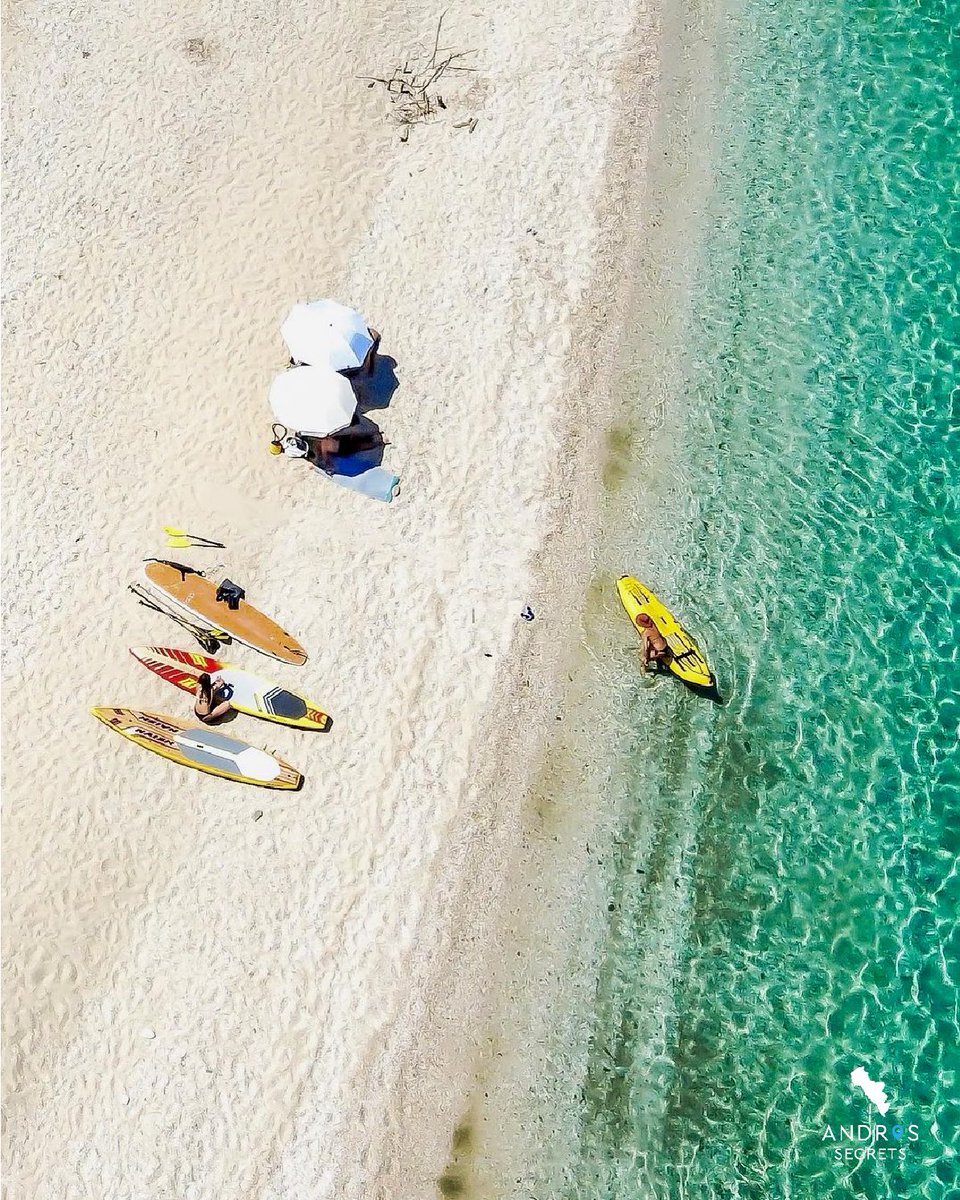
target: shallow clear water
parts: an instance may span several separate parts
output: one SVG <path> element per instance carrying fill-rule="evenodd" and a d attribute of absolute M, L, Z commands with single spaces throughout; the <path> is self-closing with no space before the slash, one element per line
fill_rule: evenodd
<path fill-rule="evenodd" d="M 722 127 L 712 219 L 692 297 L 685 381 L 676 398 L 687 429 L 673 464 L 679 485 L 660 490 L 657 535 L 635 516 L 637 540 L 662 549 L 663 522 L 678 521 L 685 551 L 649 580 L 704 638 L 730 702 L 718 710 L 668 684 L 634 689 L 624 708 L 637 731 L 625 769 L 628 789 L 576 1156 L 564 1184 L 569 1197 L 740 1198 L 945 1197 L 960 1195 L 960 763 L 957 752 L 960 621 L 960 174 L 960 8 L 954 3 L 748 0 L 727 25 L 732 60 L 717 118 Z M 840 1126 L 886 1124 L 892 1155 L 843 1159 L 872 1143 L 841 1139 Z M 884 1118 L 849 1082 L 860 1064 L 886 1085 L 891 1108 Z"/>

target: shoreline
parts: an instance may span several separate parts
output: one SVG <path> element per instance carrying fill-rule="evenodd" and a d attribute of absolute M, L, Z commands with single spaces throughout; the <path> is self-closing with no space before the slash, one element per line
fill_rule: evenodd
<path fill-rule="evenodd" d="M 548 968 L 572 959 L 571 947 L 593 950 L 600 931 L 580 912 L 572 932 L 565 913 L 551 930 L 546 912 L 569 902 L 583 861 L 574 842 L 608 835 L 611 818 L 601 806 L 576 815 L 564 804 L 584 767 L 574 748 L 599 725 L 590 708 L 580 727 L 562 734 L 557 723 L 582 712 L 570 696 L 588 686 L 584 670 L 584 611 L 595 574 L 602 519 L 611 505 L 604 472 L 618 448 L 616 415 L 629 369 L 624 341 L 634 289 L 632 250 L 641 221 L 659 75 L 659 11 L 634 9 L 631 31 L 625 36 L 596 215 L 603 249 L 596 252 L 592 282 L 570 323 L 590 349 L 567 396 L 568 420 L 557 430 L 564 467 L 564 506 L 557 509 L 540 547 L 532 603 L 537 612 L 539 643 L 514 646 L 514 662 L 502 674 L 490 707 L 507 714 L 476 750 L 488 769 L 472 790 L 473 837 L 463 836 L 438 909 L 452 903 L 454 916 L 446 918 L 445 951 L 421 989 L 428 997 L 428 1022 L 417 1030 L 419 1040 L 435 1047 L 425 1066 L 421 1046 L 412 1048 L 397 1070 L 403 1097 L 391 1112 L 387 1178 L 407 1196 L 439 1194 L 431 1185 L 416 1191 L 416 1170 L 425 1162 L 445 1164 L 436 1182 L 440 1194 L 469 1197 L 506 1196 L 503 1186 L 522 1162 L 524 1133 L 506 1132 L 483 1085 L 495 1081 L 521 1127 L 528 1116 L 500 1059 L 527 1055 L 515 1045 L 517 1030 L 497 1031 L 516 1001 L 507 953 L 531 963 L 525 923 L 542 921 L 551 945 Z M 606 768 L 596 757 L 586 767 L 600 791 Z M 477 897 L 489 901 L 486 918 L 477 916 Z M 476 1161 L 478 1144 L 490 1157 L 486 1163 Z M 560 860 L 552 860 L 551 847 L 562 842 Z M 548 1033 L 535 1058 L 557 1034 Z M 423 1139 L 411 1138 L 412 1128 L 423 1129 Z M 505 781 L 503 762 L 515 764 Z M 604 886 L 599 873 L 589 887 Z M 560 837 L 548 832 L 559 820 Z"/>
<path fill-rule="evenodd" d="M 152 553 L 160 520 L 231 530 L 230 564 L 258 602 L 305 636 L 334 714 L 334 737 L 318 745 L 248 723 L 241 736 L 277 745 L 307 773 L 307 789 L 294 801 L 226 791 L 103 741 L 82 712 L 64 714 L 64 736 L 80 748 L 79 770 L 46 763 L 45 790 L 31 788 L 42 761 L 7 707 L 7 983 L 6 1170 L 11 1195 L 61 1196 L 69 1178 L 107 1198 L 143 1186 L 192 1197 L 392 1194 L 434 1196 L 458 1135 L 484 1013 L 444 1035 L 485 968 L 482 925 L 467 950 L 446 905 L 486 899 L 493 914 L 508 892 L 493 851 L 507 853 L 541 759 L 528 734 L 550 723 L 554 682 L 575 646 L 580 613 L 568 597 L 587 583 L 601 492 L 596 475 L 613 398 L 596 366 L 618 342 L 608 294 L 619 256 L 605 275 L 581 219 L 628 238 L 619 207 L 638 162 L 606 162 L 607 178 L 583 179 L 612 123 L 642 160 L 651 116 L 626 90 L 656 72 L 650 17 L 584 7 L 559 31 L 546 21 L 529 43 L 530 10 L 500 12 L 497 32 L 456 9 L 445 20 L 486 68 L 453 102 L 480 113 L 480 128 L 455 142 L 449 127 L 417 129 L 402 148 L 390 126 L 374 125 L 372 165 L 338 184 L 337 168 L 383 112 L 347 78 L 335 37 L 355 12 L 341 7 L 316 56 L 332 55 L 347 128 L 330 132 L 315 229 L 301 220 L 312 176 L 280 142 L 280 113 L 310 74 L 307 61 L 274 92 L 238 163 L 212 141 L 212 159 L 172 159 L 174 170 L 146 182 L 161 199 L 152 243 L 133 212 L 125 227 L 139 244 L 93 242 L 112 233 L 135 154 L 156 155 L 156 143 L 93 138 L 81 172 L 81 204 L 60 246 L 45 244 L 16 193 L 12 205 L 26 244 L 10 289 L 15 429 L 4 456 L 21 481 L 5 519 L 32 536 L 4 546 L 6 568 L 25 582 L 5 616 L 7 697 L 26 680 L 44 644 L 66 649 L 32 676 L 39 709 L 52 711 L 61 678 L 95 661 L 95 703 L 137 695 L 146 708 L 177 709 L 161 682 L 139 677 L 122 653 L 146 620 L 130 603 L 98 609 L 91 588 L 117 596 L 141 553 Z M 391 511 L 288 470 L 279 475 L 264 452 L 268 374 L 282 365 L 274 315 L 300 292 L 334 292 L 364 305 L 398 364 L 401 386 L 382 423 L 405 483 Z M 51 163 L 15 182 L 40 188 L 49 217 L 79 186 L 63 155 L 96 107 L 71 120 L 37 102 L 42 75 L 23 83 L 31 133 L 53 130 Z M 58 392 L 71 400 L 70 461 L 56 458 L 36 414 L 38 401 Z M 272 279 L 256 283 L 272 257 L 255 243 L 298 226 L 324 268 L 313 273 L 288 249 Z M 163 412 L 143 461 L 144 423 L 112 399 L 118 376 Z M 180 270 L 177 186 L 193 163 L 190 272 Z M 242 30 L 249 80 L 266 80 L 258 30 Z M 393 38 L 411 40 L 428 25 L 420 12 L 396 16 Z M 56 342 L 41 371 L 28 355 L 38 328 Z M 552 73 L 562 68 L 594 92 L 558 91 Z M 228 80 L 209 109 L 221 115 L 240 82 Z M 270 190 L 271 166 L 293 190 L 283 203 Z M 572 127 L 583 139 L 562 162 L 557 145 Z M 153 641 L 178 640 L 160 619 L 148 621 Z M 143 298 L 142 263 L 152 263 L 157 291 Z M 84 484 L 106 459 L 112 469 L 96 490 Z M 515 340 L 506 367 L 495 366 L 504 335 Z M 138 343 L 147 323 L 164 325 L 162 339 Z M 379 628 L 349 620 L 355 612 L 379 613 Z M 516 615 L 530 601 L 537 617 L 529 631 Z M 425 324 L 423 296 L 445 302 Z M 417 270 L 418 295 L 397 290 Z M 76 39 L 96 46 L 95 20 Z M 225 336 L 204 354 L 211 324 Z M 62 532 L 83 530 L 65 555 Z M 72 66 L 64 87 L 86 87 Z M 129 49 L 150 33 L 128 28 Z M 271 823 L 250 824 L 258 802 Z M 430 218 L 454 211 L 447 229 Z M 636 61 L 613 70 L 610 55 Z"/>
<path fill-rule="evenodd" d="M 578 355 L 577 381 L 556 398 L 567 413 L 551 430 L 562 468 L 561 501 L 549 505 L 548 525 L 538 546 L 536 572 L 527 595 L 536 613 L 531 635 L 513 638 L 485 706 L 499 715 L 472 748 L 469 775 L 478 772 L 457 819 L 465 828 L 442 848 L 451 861 L 433 890 L 436 923 L 425 921 L 432 941 L 416 945 L 420 971 L 412 991 L 415 1018 L 368 1066 L 383 1079 L 384 1065 L 393 1082 L 356 1097 L 350 1127 L 362 1170 L 338 1177 L 338 1195 L 366 1197 L 371 1186 L 384 1196 L 488 1195 L 459 1164 L 476 1137 L 474 1092 L 491 1053 L 485 1027 L 501 1002 L 500 964 L 490 958 L 501 934 L 511 943 L 520 865 L 515 839 L 523 840 L 554 731 L 566 667 L 581 650 L 581 609 L 570 596 L 586 596 L 592 574 L 593 546 L 605 502 L 601 468 L 607 457 L 618 391 L 612 381 L 624 371 L 620 345 L 632 286 L 627 269 L 639 202 L 627 196 L 645 168 L 652 112 L 640 104 L 630 112 L 631 86 L 640 85 L 642 96 L 655 90 L 657 59 L 651 12 L 645 9 L 624 37 L 607 135 L 610 140 L 594 215 L 607 246 L 591 260 L 592 283 L 569 321 L 568 335 L 591 346 L 588 356 Z M 287 1181 L 267 1194 L 286 1196 Z M 483 903 L 490 919 L 477 914 L 478 901 Z M 506 779 L 502 763 L 512 763 Z M 504 861 L 510 874 L 499 874 Z"/>
<path fill-rule="evenodd" d="M 577 509 L 589 511 L 595 538 L 582 540 L 574 577 L 557 584 L 559 594 L 582 597 L 567 612 L 566 663 L 556 665 L 555 686 L 544 706 L 544 748 L 532 765 L 524 806 L 516 815 L 521 852 L 515 854 L 496 940 L 505 953 L 475 1051 L 473 1087 L 460 1106 L 461 1122 L 453 1129 L 447 1170 L 448 1194 L 522 1200 L 559 1194 L 571 1183 L 582 1136 L 580 1084 L 595 1066 L 592 1042 L 604 953 L 620 904 L 620 845 L 632 820 L 634 781 L 625 737 L 644 744 L 657 738 L 655 728 L 636 726 L 637 708 L 625 705 L 624 689 L 636 687 L 633 650 L 623 648 L 622 612 L 611 583 L 626 569 L 653 576 L 670 557 L 649 515 L 689 520 L 671 481 L 677 453 L 670 441 L 688 414 L 678 410 L 676 379 L 684 373 L 689 303 L 710 218 L 715 139 L 709 116 L 726 69 L 722 5 L 700 11 L 696 27 L 662 10 L 658 15 L 658 71 L 641 151 L 628 125 L 616 162 L 621 177 L 610 190 L 623 249 L 597 275 L 622 281 L 618 301 L 603 308 L 604 285 L 585 309 L 617 316 L 613 326 L 624 350 L 606 355 L 607 369 L 595 379 L 595 401 L 601 405 L 603 441 L 583 453 L 600 486 L 583 481 Z M 660 1070 L 672 1012 L 672 971 L 687 928 L 672 883 L 693 848 L 680 839 L 668 849 L 649 827 L 640 837 L 645 868 L 653 854 L 664 858 L 652 876 L 647 910 L 652 930 L 644 976 L 663 1005 L 640 1022 L 650 1071 Z M 626 1152 L 619 1187 L 656 1183 Z M 564 710 L 577 716 L 576 728 L 552 724 Z"/>

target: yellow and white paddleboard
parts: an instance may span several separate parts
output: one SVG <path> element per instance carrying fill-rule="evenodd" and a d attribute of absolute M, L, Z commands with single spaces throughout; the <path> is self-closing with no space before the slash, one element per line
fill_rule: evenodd
<path fill-rule="evenodd" d="M 169 647 L 138 646 L 130 648 L 130 653 L 148 669 L 183 691 L 193 694 L 197 691 L 199 676 L 205 672 L 227 687 L 230 705 L 240 712 L 266 720 L 302 729 L 327 731 L 332 723 L 331 718 L 313 702 L 298 694 L 246 671 L 199 652 Z"/>
<path fill-rule="evenodd" d="M 294 767 L 272 754 L 225 735 L 210 727 L 190 724 L 178 718 L 163 714 L 112 707 L 97 707 L 90 710 L 96 718 L 129 740 L 170 760 L 216 776 L 252 785 L 277 789 L 296 790 L 302 784 L 302 776 Z"/>
<path fill-rule="evenodd" d="M 693 639 L 652 591 L 633 577 L 623 576 L 618 580 L 617 587 L 622 604 L 634 627 L 638 626 L 637 618 L 642 614 L 648 614 L 672 651 L 672 658 L 669 664 L 670 671 L 693 688 L 711 693 L 717 693 L 716 681 L 703 654 Z"/>

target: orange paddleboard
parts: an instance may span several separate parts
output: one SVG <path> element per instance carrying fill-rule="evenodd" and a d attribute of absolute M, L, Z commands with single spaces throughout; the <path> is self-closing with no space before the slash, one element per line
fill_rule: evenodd
<path fill-rule="evenodd" d="M 208 627 L 223 630 L 232 638 L 280 661 L 302 666 L 308 655 L 298 641 L 268 617 L 242 599 L 236 610 L 231 610 L 225 601 L 216 601 L 217 584 L 184 565 L 156 561 L 145 564 L 145 576 L 150 586 L 164 598 Z"/>

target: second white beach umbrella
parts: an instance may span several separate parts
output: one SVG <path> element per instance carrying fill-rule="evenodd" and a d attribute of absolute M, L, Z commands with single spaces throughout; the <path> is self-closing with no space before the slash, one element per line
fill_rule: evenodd
<path fill-rule="evenodd" d="M 332 300 L 318 300 L 294 305 L 281 327 L 281 333 L 292 357 L 298 363 L 329 366 L 335 371 L 354 369 L 361 366 L 373 342 L 365 318 L 355 310 Z"/>
<path fill-rule="evenodd" d="M 303 366 L 285 371 L 276 377 L 272 383 L 269 396 L 271 407 L 277 421 L 288 428 L 299 433 L 315 436 L 325 436 L 343 428 L 351 423 L 355 414 L 357 401 L 349 380 L 327 367 Z"/>

